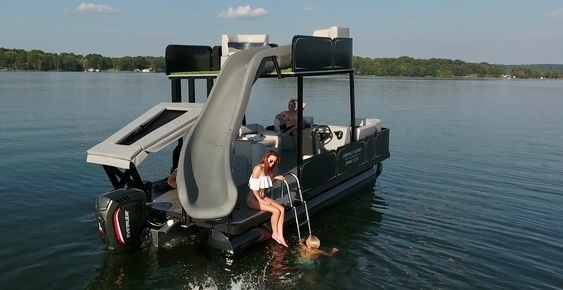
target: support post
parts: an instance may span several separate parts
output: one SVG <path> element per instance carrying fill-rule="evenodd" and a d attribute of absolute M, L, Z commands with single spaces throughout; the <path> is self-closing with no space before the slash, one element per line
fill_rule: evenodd
<path fill-rule="evenodd" d="M 188 93 L 189 103 L 195 103 L 195 79 L 191 78 L 189 78 L 188 81 Z"/>
<path fill-rule="evenodd" d="M 208 78 L 207 81 L 207 96 L 209 96 L 213 86 L 214 82 L 214 78 Z"/>
<path fill-rule="evenodd" d="M 353 141 L 357 141 L 356 131 L 355 120 L 355 97 L 354 76 L 354 72 L 353 70 L 349 73 L 350 87 L 350 106 L 351 126 L 350 124 L 351 130 L 351 140 Z"/>
<path fill-rule="evenodd" d="M 172 102 L 181 102 L 181 79 L 171 79 L 171 92 Z"/>
<path fill-rule="evenodd" d="M 298 75 L 297 82 L 297 95 L 298 103 L 296 104 L 296 108 L 298 117 L 297 124 L 298 131 L 297 140 L 297 175 L 300 180 L 301 178 L 301 165 L 303 161 L 303 129 L 302 131 L 303 125 L 303 77 Z"/>

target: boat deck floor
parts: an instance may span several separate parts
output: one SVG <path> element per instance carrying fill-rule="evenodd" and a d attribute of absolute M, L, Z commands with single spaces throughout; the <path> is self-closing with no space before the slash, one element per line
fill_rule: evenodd
<path fill-rule="evenodd" d="M 246 231 L 264 222 L 269 220 L 270 216 L 268 212 L 261 211 L 249 208 L 246 204 L 246 200 L 249 190 L 247 183 L 237 187 L 238 191 L 238 195 L 237 202 L 233 211 L 229 216 L 211 220 L 200 221 L 192 219 L 192 223 L 202 226 L 216 229 L 231 234 L 238 234 Z M 163 216 L 170 218 L 182 219 L 182 207 L 177 190 L 168 186 L 166 179 L 162 179 L 153 183 L 153 201 L 146 204 L 150 212 L 159 216 Z M 290 195 L 292 198 L 291 202 L 286 194 L 283 198 L 282 196 L 282 182 L 276 181 L 273 188 L 266 194 L 275 199 L 289 209 L 291 203 L 299 202 L 295 198 L 296 194 L 293 190 Z M 294 172 L 296 160 L 294 152 L 283 152 L 281 155 L 282 162 L 277 166 L 277 172 Z M 288 178 L 287 181 L 291 189 L 296 188 L 295 182 L 292 178 Z M 287 194 L 287 189 L 283 192 Z"/>

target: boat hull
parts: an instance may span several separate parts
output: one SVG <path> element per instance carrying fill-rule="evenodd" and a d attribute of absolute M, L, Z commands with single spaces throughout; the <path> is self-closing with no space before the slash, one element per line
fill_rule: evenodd
<path fill-rule="evenodd" d="M 302 204 L 286 211 L 284 227 L 289 229 L 292 226 L 297 226 L 300 222 L 306 218 L 306 211 L 305 206 L 307 206 L 310 215 L 314 215 L 324 211 L 328 208 L 345 199 L 348 198 L 362 188 L 373 186 L 382 171 L 382 164 L 380 163 L 375 166 L 340 184 L 317 195 L 313 198 L 307 201 L 306 204 Z M 269 238 L 271 233 L 269 222 L 265 223 L 239 235 L 229 237 L 220 231 L 211 229 L 208 233 L 207 242 L 209 247 L 236 254 L 245 250 Z M 296 221 L 296 214 L 299 221 Z"/>

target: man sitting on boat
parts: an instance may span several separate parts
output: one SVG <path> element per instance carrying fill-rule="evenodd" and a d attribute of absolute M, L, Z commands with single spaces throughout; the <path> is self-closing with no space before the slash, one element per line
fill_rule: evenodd
<path fill-rule="evenodd" d="M 296 100 L 292 98 L 289 102 L 287 111 L 283 111 L 276 115 L 274 119 L 280 120 L 284 125 L 279 126 L 281 127 L 285 126 L 285 133 L 293 137 L 295 145 L 297 142 L 297 135 L 298 113 L 296 109 Z M 303 126 L 304 128 L 307 122 L 303 119 Z M 303 101 L 303 110 L 306 106 L 306 103 Z"/>

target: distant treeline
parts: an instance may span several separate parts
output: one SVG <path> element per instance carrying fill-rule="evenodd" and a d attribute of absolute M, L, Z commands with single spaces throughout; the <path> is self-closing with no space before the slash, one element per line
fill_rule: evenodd
<path fill-rule="evenodd" d="M 397 58 L 369 58 L 354 56 L 353 65 L 357 75 L 387 76 L 424 77 L 496 77 L 511 76 L 519 78 L 563 78 L 563 65 L 505 65 L 489 64 L 485 62 L 479 63 L 470 63 L 459 60 L 441 59 L 434 58 L 430 59 L 416 59 L 405 56 Z M 92 69 L 103 71 L 131 71 L 148 69 L 155 72 L 165 72 L 165 62 L 164 57 L 139 56 L 133 57 L 129 56 L 117 58 L 105 57 L 98 54 L 89 54 L 85 56 L 72 53 L 46 53 L 40 50 L 27 51 L 20 49 L 12 49 L 0 48 L 0 70 L 66 71 L 84 71 Z"/>
<path fill-rule="evenodd" d="M 477 63 L 470 63 L 459 60 L 441 59 L 434 58 L 430 59 L 416 59 L 405 56 L 397 58 L 376 58 L 372 59 L 357 56 L 353 58 L 353 65 L 357 75 L 390 76 L 421 77 L 440 77 L 444 78 L 457 77 L 505 77 L 512 76 L 518 78 L 563 78 L 563 71 L 559 69 L 563 66 L 555 65 L 504 65 L 490 64 L 485 62 Z"/>
<path fill-rule="evenodd" d="M 165 64 L 164 57 L 139 56 L 133 57 L 130 56 L 118 58 L 105 57 L 98 54 L 89 54 L 85 56 L 72 53 L 63 53 L 59 54 L 53 53 L 46 53 L 40 50 L 35 50 L 27 51 L 19 49 L 10 49 L 0 48 L 0 69 L 9 70 L 59 71 L 84 71 L 90 69 L 97 69 L 103 71 L 111 70 L 122 71 L 130 71 L 148 69 L 159 72 L 165 71 Z"/>
<path fill-rule="evenodd" d="M 504 65 L 508 68 L 511 69 L 517 67 L 528 68 L 532 70 L 539 70 L 556 71 L 563 72 L 563 64 L 530 64 L 528 65 Z"/>

